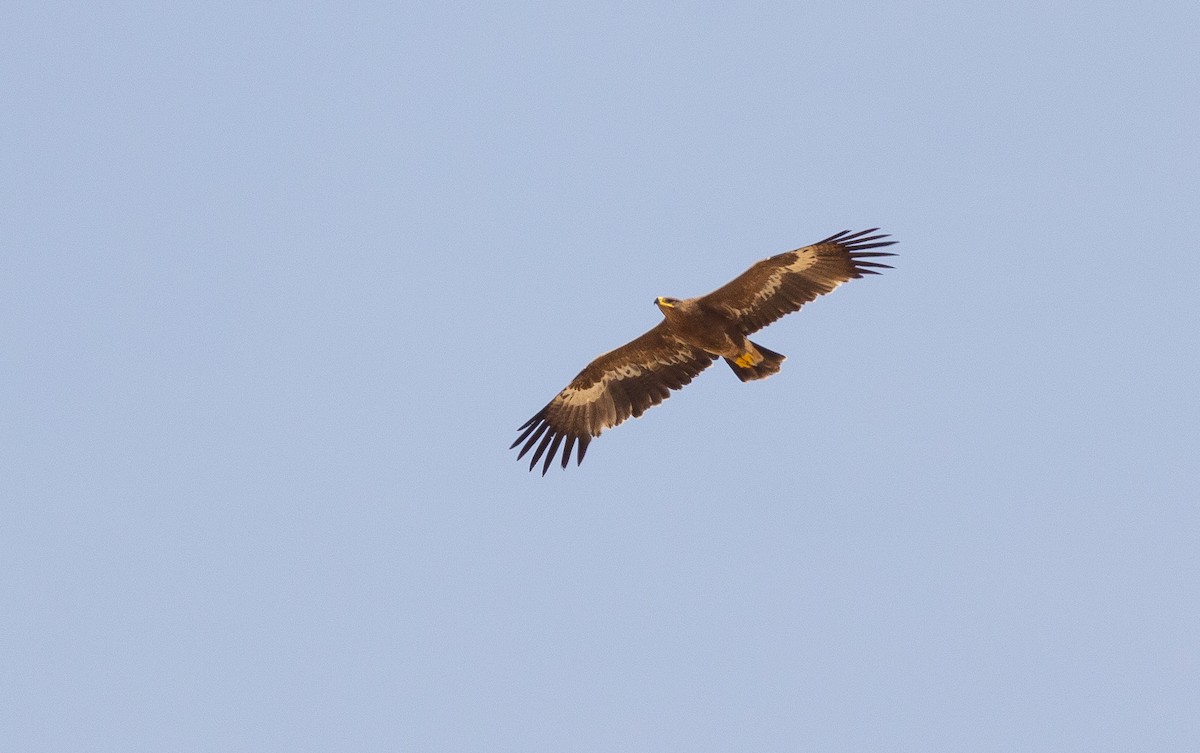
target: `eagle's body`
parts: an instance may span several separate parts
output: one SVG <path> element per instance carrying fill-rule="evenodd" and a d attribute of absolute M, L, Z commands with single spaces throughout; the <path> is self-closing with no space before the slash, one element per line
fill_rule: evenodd
<path fill-rule="evenodd" d="M 719 357 L 724 358 L 742 382 L 764 378 L 778 372 L 785 357 L 750 341 L 747 336 L 846 281 L 889 265 L 863 260 L 893 254 L 868 250 L 894 244 L 872 230 L 851 234 L 846 230 L 816 244 L 764 259 L 726 285 L 707 295 L 683 300 L 659 296 L 655 301 L 665 319 L 636 339 L 595 359 L 573 381 L 537 414 L 519 428 L 523 431 L 512 447 L 525 443 L 518 457 L 522 457 L 537 444 L 529 469 L 544 455 L 543 476 L 565 440 L 561 463 L 565 469 L 574 445 L 578 445 L 577 463 L 581 461 L 592 438 L 669 397 L 670 390 L 681 388 Z"/>
<path fill-rule="evenodd" d="M 742 381 L 763 378 L 777 372 L 784 357 L 753 344 L 742 332 L 735 317 L 729 311 L 708 304 L 701 298 L 679 300 L 659 297 L 655 302 L 662 312 L 670 330 L 680 340 L 707 353 L 725 358 Z M 759 373 L 759 369 L 753 368 L 761 365 L 766 373 Z"/>

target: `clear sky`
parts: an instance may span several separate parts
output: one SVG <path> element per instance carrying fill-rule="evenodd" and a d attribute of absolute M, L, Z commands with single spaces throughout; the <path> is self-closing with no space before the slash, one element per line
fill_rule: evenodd
<path fill-rule="evenodd" d="M 5 3 L 1 11 L 0 355 L 0 749 L 8 751 L 1133 751 L 1200 751 L 1200 288 L 1196 273 L 1200 170 L 1200 7 L 1194 2 L 848 3 Z M 878 226 L 899 240 L 894 271 L 848 284 L 755 337 L 789 358 L 779 376 L 744 385 L 719 364 L 661 406 L 595 440 L 582 467 L 531 475 L 507 448 L 518 428 L 591 359 L 656 324 L 655 295 L 702 295 L 762 258 L 844 230 Z"/>

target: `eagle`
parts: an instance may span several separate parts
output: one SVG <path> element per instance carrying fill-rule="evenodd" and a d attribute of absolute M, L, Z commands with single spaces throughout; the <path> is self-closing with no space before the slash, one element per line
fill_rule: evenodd
<path fill-rule="evenodd" d="M 682 388 L 720 356 L 742 382 L 766 378 L 780 371 L 785 356 L 748 340 L 748 336 L 847 281 L 891 266 L 870 259 L 895 255 L 875 250 L 895 244 L 873 228 L 858 232 L 842 231 L 819 242 L 759 261 L 742 274 L 709 294 L 687 299 L 659 296 L 653 301 L 664 317 L 656 326 L 635 339 L 596 358 L 542 409 L 517 429 L 520 434 L 509 450 L 523 444 L 518 460 L 535 447 L 528 469 L 532 470 L 544 455 L 543 477 L 562 446 L 561 465 L 566 469 L 573 449 L 577 448 L 577 465 L 581 463 L 591 439 L 669 398 L 670 391 Z"/>

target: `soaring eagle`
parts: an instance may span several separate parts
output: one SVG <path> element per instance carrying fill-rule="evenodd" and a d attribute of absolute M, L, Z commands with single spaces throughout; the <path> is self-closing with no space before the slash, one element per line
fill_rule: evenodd
<path fill-rule="evenodd" d="M 742 382 L 765 378 L 778 372 L 785 357 L 747 339 L 751 334 L 845 282 L 890 266 L 865 259 L 895 255 L 871 250 L 895 244 L 875 228 L 858 232 L 843 231 L 814 244 L 764 259 L 727 284 L 706 295 L 686 300 L 660 296 L 654 300 L 665 319 L 636 339 L 596 358 L 559 394 L 517 430 L 521 433 L 510 449 L 524 442 L 518 460 L 536 446 L 530 464 L 530 471 L 544 455 L 543 476 L 565 440 L 560 463 L 565 470 L 573 448 L 577 446 L 577 464 L 581 463 L 591 439 L 668 398 L 671 390 L 682 388 L 717 358 L 722 356 Z"/>

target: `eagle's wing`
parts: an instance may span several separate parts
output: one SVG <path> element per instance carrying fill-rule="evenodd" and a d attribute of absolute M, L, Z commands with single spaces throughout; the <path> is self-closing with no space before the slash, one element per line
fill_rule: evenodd
<path fill-rule="evenodd" d="M 868 258 L 892 256 L 894 254 L 869 250 L 893 245 L 894 241 L 883 241 L 887 234 L 872 235 L 878 228 L 852 233 L 843 231 L 817 243 L 762 260 L 729 283 L 699 299 L 703 306 L 721 311 L 735 320 L 744 335 L 749 335 L 785 315 L 797 310 L 820 295 L 828 293 L 844 282 L 868 274 L 879 274 L 871 268 L 890 268 L 889 265 L 863 260 Z"/>
<path fill-rule="evenodd" d="M 655 405 L 666 399 L 672 390 L 681 388 L 712 363 L 714 356 L 681 341 L 671 334 L 665 321 L 632 341 L 596 358 L 562 391 L 540 411 L 517 430 L 522 432 L 510 449 L 525 442 L 518 459 L 537 445 L 530 462 L 530 471 L 545 453 L 542 475 L 546 473 L 564 439 L 566 443 L 562 453 L 561 465 L 567 466 L 573 446 L 578 445 L 577 464 L 581 462 L 592 438 Z"/>

